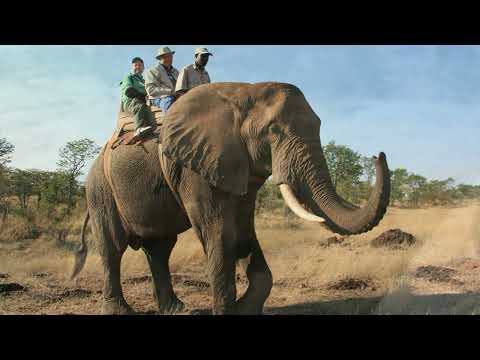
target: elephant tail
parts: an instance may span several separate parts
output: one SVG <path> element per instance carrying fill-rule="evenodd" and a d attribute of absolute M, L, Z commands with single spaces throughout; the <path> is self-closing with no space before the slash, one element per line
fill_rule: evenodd
<path fill-rule="evenodd" d="M 73 271 L 70 277 L 71 281 L 80 273 L 83 268 L 85 264 L 88 251 L 87 245 L 85 241 L 85 234 L 87 225 L 90 217 L 88 211 L 87 211 L 81 232 L 81 244 L 78 250 L 76 250 L 74 255 L 75 257 L 75 261 Z"/>

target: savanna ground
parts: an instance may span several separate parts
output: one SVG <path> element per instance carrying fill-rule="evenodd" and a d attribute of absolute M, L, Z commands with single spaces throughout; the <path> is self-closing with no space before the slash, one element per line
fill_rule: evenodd
<path fill-rule="evenodd" d="M 291 218 L 286 222 L 280 211 L 257 216 L 257 234 L 274 277 L 274 285 L 263 311 L 267 314 L 480 314 L 480 204 L 473 203 L 461 207 L 417 209 L 403 209 L 391 207 L 378 227 L 365 234 L 347 237 L 342 242 L 327 244 L 326 239 L 335 235 L 317 225 Z M 103 281 L 100 259 L 94 249 L 90 249 L 85 268 L 74 282 L 68 280 L 73 262 L 72 248 L 78 245 L 78 234 L 73 234 L 62 242 L 42 236 L 34 240 L 10 241 L 6 238 L 0 242 L 0 314 L 99 314 L 102 300 L 101 292 Z M 191 230 L 180 236 L 170 262 L 175 291 L 187 306 L 186 314 L 209 314 L 211 301 L 208 281 L 205 271 L 205 259 L 199 242 Z M 152 295 L 150 272 L 143 252 L 128 249 L 122 261 L 122 282 L 126 300 L 139 314 L 155 314 L 156 306 Z M 370 241 L 389 229 L 400 229 L 414 235 L 417 241 L 415 245 L 404 249 L 375 248 L 370 245 Z M 238 297 L 246 290 L 247 282 L 243 270 L 237 269 Z M 78 228 L 82 220 L 79 215 Z"/>

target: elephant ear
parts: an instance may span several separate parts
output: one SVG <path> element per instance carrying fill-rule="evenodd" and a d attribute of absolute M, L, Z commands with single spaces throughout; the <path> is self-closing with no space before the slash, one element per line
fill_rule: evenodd
<path fill-rule="evenodd" d="M 163 153 L 169 158 L 192 170 L 203 177 L 212 185 L 224 191 L 238 195 L 243 195 L 247 193 L 249 172 L 249 162 L 246 148 L 240 136 L 240 114 L 232 104 L 230 100 L 210 89 L 204 87 L 191 90 L 188 94 L 181 97 L 170 109 L 162 124 L 162 145 Z"/>

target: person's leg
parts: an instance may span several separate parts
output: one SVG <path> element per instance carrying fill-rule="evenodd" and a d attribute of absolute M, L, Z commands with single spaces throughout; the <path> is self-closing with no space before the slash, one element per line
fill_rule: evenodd
<path fill-rule="evenodd" d="M 162 106 L 161 105 L 161 98 L 157 98 L 153 99 L 150 99 L 151 106 L 152 105 L 158 107 Z"/>
<path fill-rule="evenodd" d="M 154 122 L 153 117 L 151 113 L 146 104 L 138 99 L 134 98 L 126 103 L 126 111 L 132 114 L 135 130 L 141 127 L 148 126 L 153 126 L 152 122 Z"/>
<path fill-rule="evenodd" d="M 173 96 L 167 96 L 160 99 L 160 106 L 162 109 L 162 111 L 166 113 L 173 103 L 175 99 Z"/>

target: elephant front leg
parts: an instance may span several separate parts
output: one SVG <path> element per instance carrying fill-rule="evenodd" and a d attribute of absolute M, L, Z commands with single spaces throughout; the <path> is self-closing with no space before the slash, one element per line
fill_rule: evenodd
<path fill-rule="evenodd" d="M 203 215 L 209 214 L 209 219 L 201 218 L 197 221 L 193 221 L 195 231 L 206 249 L 207 261 L 207 271 L 211 285 L 213 300 L 213 315 L 230 314 L 235 314 L 236 287 L 235 280 L 235 263 L 237 257 L 235 251 L 237 238 L 233 218 L 227 211 L 211 213 L 203 212 Z"/>
<path fill-rule="evenodd" d="M 263 252 L 255 236 L 253 240 L 252 252 L 249 258 L 239 260 L 246 272 L 249 283 L 247 290 L 243 296 L 237 301 L 236 308 L 236 314 L 251 315 L 261 314 L 263 311 L 264 304 L 270 293 L 273 283 L 272 275 L 264 256 Z"/>
<path fill-rule="evenodd" d="M 236 289 L 235 278 L 235 262 L 233 256 L 222 251 L 222 249 L 215 249 L 208 255 L 208 271 L 212 288 L 213 298 L 213 315 L 221 315 L 234 314 L 235 312 Z"/>
<path fill-rule="evenodd" d="M 183 311 L 185 307 L 184 303 L 177 298 L 173 289 L 169 267 L 169 258 L 177 240 L 177 236 L 173 236 L 165 239 L 153 239 L 147 242 L 142 248 L 147 258 L 152 274 L 152 284 L 154 297 L 158 305 L 160 314 L 174 314 Z"/>

